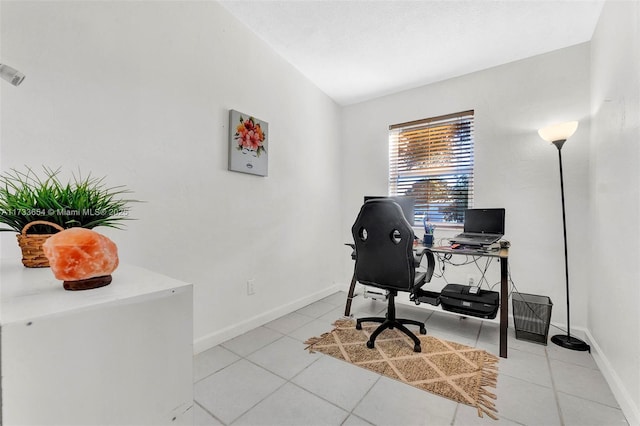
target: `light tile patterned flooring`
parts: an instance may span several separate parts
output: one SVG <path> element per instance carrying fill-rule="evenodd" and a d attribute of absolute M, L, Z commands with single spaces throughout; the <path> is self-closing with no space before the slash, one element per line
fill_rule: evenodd
<path fill-rule="evenodd" d="M 346 293 L 339 292 L 197 355 L 194 359 L 195 402 L 194 415 L 196 425 L 294 425 L 298 426 L 329 425 L 489 425 L 628 425 L 610 389 L 589 353 L 569 351 L 551 343 L 546 346 L 515 339 L 512 324 L 510 328 L 508 359 L 500 359 L 496 402 L 500 419 L 479 418 L 475 409 L 431 394 L 322 354 L 308 354 L 303 343 L 306 339 L 331 330 L 332 323 L 343 316 Z M 471 319 L 418 307 L 398 304 L 398 317 L 426 320 L 428 334 L 471 346 L 480 347 L 494 354 L 498 353 L 498 324 Z M 357 296 L 352 306 L 353 316 L 384 315 L 386 303 Z"/>

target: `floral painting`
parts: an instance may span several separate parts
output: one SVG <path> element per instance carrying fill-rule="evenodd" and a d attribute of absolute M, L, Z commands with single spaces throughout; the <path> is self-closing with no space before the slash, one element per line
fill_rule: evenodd
<path fill-rule="evenodd" d="M 241 113 L 234 110 L 230 110 L 229 139 L 229 170 L 263 176 L 267 176 L 268 156 L 268 123 L 250 115 Z"/>

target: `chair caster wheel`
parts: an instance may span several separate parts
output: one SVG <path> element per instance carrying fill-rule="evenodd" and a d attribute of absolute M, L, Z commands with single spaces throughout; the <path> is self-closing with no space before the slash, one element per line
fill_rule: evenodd
<path fill-rule="evenodd" d="M 366 345 L 369 349 L 373 349 L 374 347 L 374 342 L 370 341 L 368 341 L 367 340 Z"/>
<path fill-rule="evenodd" d="M 415 345 L 414 348 L 414 352 L 420 353 L 421 351 L 421 346 L 419 345 Z"/>
<path fill-rule="evenodd" d="M 426 328 L 425 327 L 421 327 L 420 330 L 420 334 L 425 335 L 427 334 Z"/>
<path fill-rule="evenodd" d="M 358 330 L 361 330 L 362 328 L 362 326 L 360 322 L 358 322 L 357 321 L 356 326 L 355 328 Z"/>

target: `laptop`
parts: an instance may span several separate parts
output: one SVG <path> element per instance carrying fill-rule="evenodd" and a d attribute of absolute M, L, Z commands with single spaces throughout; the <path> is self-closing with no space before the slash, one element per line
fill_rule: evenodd
<path fill-rule="evenodd" d="M 463 232 L 450 239 L 451 243 L 472 246 L 481 246 L 490 245 L 496 242 L 502 238 L 504 234 L 505 220 L 505 208 L 491 208 L 489 209 L 469 209 L 465 210 L 464 226 Z"/>

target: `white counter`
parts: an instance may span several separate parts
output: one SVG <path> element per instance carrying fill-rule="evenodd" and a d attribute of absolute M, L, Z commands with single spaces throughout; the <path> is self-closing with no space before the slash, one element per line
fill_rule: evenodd
<path fill-rule="evenodd" d="M 26 268 L 17 260 L 0 262 L 0 356 L 2 409 L 0 413 L 0 424 L 56 424 L 75 425 L 103 424 L 151 425 L 192 423 L 193 389 L 193 302 L 192 285 L 137 267 L 122 265 L 112 274 L 113 283 L 93 290 L 67 291 L 48 268 Z"/>

